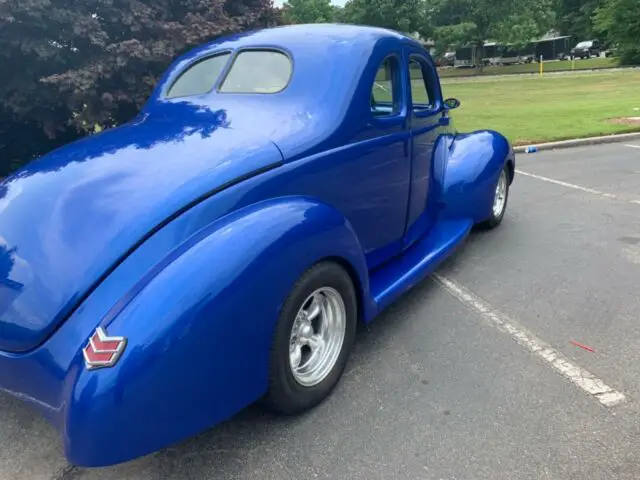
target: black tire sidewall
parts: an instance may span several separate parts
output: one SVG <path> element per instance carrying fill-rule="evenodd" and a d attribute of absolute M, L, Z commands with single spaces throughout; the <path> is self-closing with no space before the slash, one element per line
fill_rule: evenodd
<path fill-rule="evenodd" d="M 489 218 L 483 222 L 478 225 L 481 229 L 491 229 L 497 227 L 501 223 L 507 209 L 509 199 L 510 189 L 510 175 L 508 167 L 507 168 L 506 164 L 500 174 L 502 176 L 503 171 L 506 176 L 507 184 L 506 183 L 505 202 L 503 208 L 500 215 L 496 216 L 493 211 L 493 208 L 491 208 L 491 212 Z M 495 193 L 495 187 L 494 189 L 494 195 Z M 498 177 L 499 182 L 500 177 Z"/>
<path fill-rule="evenodd" d="M 357 302 L 355 290 L 349 274 L 339 265 L 333 262 L 322 262 L 309 269 L 294 286 L 282 307 L 275 333 L 270 362 L 270 379 L 269 391 L 266 398 L 268 406 L 284 413 L 295 413 L 306 410 L 318 404 L 333 391 L 346 367 L 355 336 L 358 314 Z M 311 387 L 302 386 L 295 379 L 291 370 L 289 359 L 289 342 L 294 321 L 300 308 L 312 293 L 322 287 L 330 287 L 336 290 L 341 296 L 345 306 L 346 316 L 346 325 L 345 336 L 340 354 L 332 371 L 322 382 Z"/>
<path fill-rule="evenodd" d="M 509 191 L 510 187 L 509 182 L 509 172 L 507 167 L 505 166 L 501 172 L 500 177 L 504 173 L 506 180 L 505 201 L 502 210 L 498 216 L 494 215 L 492 208 L 492 219 L 496 224 L 501 222 L 504 216 L 506 211 L 509 198 Z"/>

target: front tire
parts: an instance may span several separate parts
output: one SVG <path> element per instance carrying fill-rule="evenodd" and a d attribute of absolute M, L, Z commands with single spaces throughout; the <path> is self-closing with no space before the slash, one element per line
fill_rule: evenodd
<path fill-rule="evenodd" d="M 354 340 L 358 313 L 355 289 L 348 273 L 335 262 L 321 262 L 305 272 L 295 285 L 285 301 L 277 324 L 270 357 L 268 392 L 263 402 L 267 407 L 280 413 L 295 414 L 312 408 L 329 396 L 339 382 L 348 361 Z"/>
<path fill-rule="evenodd" d="M 494 193 L 494 200 L 492 205 L 490 217 L 479 225 L 482 229 L 491 229 L 496 227 L 501 223 L 505 213 L 507 205 L 509 193 L 510 174 L 508 166 L 505 165 L 499 176 Z"/>

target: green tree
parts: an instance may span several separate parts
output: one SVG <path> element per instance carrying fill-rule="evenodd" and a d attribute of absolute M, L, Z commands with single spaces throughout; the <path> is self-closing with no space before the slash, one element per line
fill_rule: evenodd
<path fill-rule="evenodd" d="M 552 0 L 440 0 L 434 19 L 435 25 L 435 38 L 440 43 L 458 46 L 466 44 L 476 45 L 476 64 L 481 70 L 485 42 L 490 39 L 496 41 L 521 46 L 549 30 L 555 22 L 554 4 Z"/>
<path fill-rule="evenodd" d="M 621 57 L 621 62 L 629 64 L 640 64 L 640 0 L 604 0 L 603 5 L 597 9 L 594 18 L 596 30 L 605 36 L 608 42 L 616 46 Z"/>
<path fill-rule="evenodd" d="M 331 0 L 290 0 L 283 5 L 283 19 L 288 23 L 300 24 L 313 23 L 329 23 L 336 21 L 336 13 L 337 7 L 331 4 Z"/>
<path fill-rule="evenodd" d="M 557 22 L 556 27 L 563 35 L 572 35 L 576 41 L 587 40 L 594 36 L 594 28 L 593 19 L 595 11 L 602 2 L 602 0 L 559 0 L 556 9 Z"/>
<path fill-rule="evenodd" d="M 343 15 L 343 20 L 348 23 L 376 26 L 411 34 L 417 32 L 423 33 L 425 29 L 425 16 L 427 12 L 425 0 L 350 0 L 345 5 Z"/>

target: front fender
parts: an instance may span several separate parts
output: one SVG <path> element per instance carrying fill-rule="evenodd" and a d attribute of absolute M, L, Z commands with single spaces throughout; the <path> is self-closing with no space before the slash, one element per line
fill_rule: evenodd
<path fill-rule="evenodd" d="M 442 169 L 441 202 L 444 209 L 444 217 L 452 219 L 467 218 L 472 219 L 474 223 L 482 222 L 490 216 L 498 177 L 504 166 L 510 162 L 511 171 L 515 168 L 513 151 L 507 139 L 500 133 L 489 130 L 485 130 L 463 135 L 457 135 L 449 143 L 443 142 L 447 151 L 442 156 L 445 162 Z"/>
<path fill-rule="evenodd" d="M 321 259 L 329 257 L 340 258 L 350 269 L 364 298 L 365 316 L 375 308 L 370 298 L 365 258 L 353 230 L 340 212 L 313 199 L 296 197 L 270 200 L 234 212 L 195 234 L 149 271 L 136 287 L 136 293 L 100 324 L 112 335 L 126 336 L 128 344 L 118 364 L 113 368 L 94 371 L 81 369 L 69 397 L 65 425 L 65 449 L 70 460 L 78 465 L 91 466 L 114 464 L 146 454 L 185 438 L 228 418 L 263 395 L 268 386 L 268 362 L 273 332 L 282 303 L 295 282 L 305 270 Z"/>

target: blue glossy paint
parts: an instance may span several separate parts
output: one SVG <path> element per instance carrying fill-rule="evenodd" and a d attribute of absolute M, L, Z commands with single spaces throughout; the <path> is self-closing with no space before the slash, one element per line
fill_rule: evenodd
<path fill-rule="evenodd" d="M 280 307 L 296 278 L 318 261 L 329 258 L 346 266 L 358 288 L 361 320 L 367 322 L 429 273 L 462 242 L 473 225 L 488 217 L 499 170 L 516 161 L 506 139 L 494 131 L 457 134 L 442 103 L 442 93 L 434 69 L 435 105 L 429 113 L 412 109 L 408 70 L 401 70 L 402 109 L 396 117 L 373 117 L 368 100 L 378 66 L 387 55 L 397 55 L 405 68 L 410 53 L 418 53 L 432 69 L 433 62 L 415 41 L 389 31 L 365 27 L 318 25 L 284 27 L 228 37 L 189 52 L 170 67 L 139 116 L 128 124 L 72 144 L 31 163 L 0 185 L 0 387 L 36 406 L 61 432 L 67 457 L 77 465 L 92 466 L 123 462 L 181 440 L 229 417 L 265 394 L 269 346 Z M 279 49 L 291 56 L 295 67 L 288 88 L 277 94 L 222 94 L 215 91 L 199 96 L 165 101 L 163 91 L 192 62 L 221 50 L 236 51 L 254 47 Z M 87 371 L 80 351 L 99 324 L 111 334 L 128 337 L 128 345 L 117 366 L 109 369 Z"/>
<path fill-rule="evenodd" d="M 476 223 L 482 222 L 489 217 L 494 197 L 495 186 L 499 175 L 505 164 L 509 164 L 511 171 L 515 172 L 515 158 L 512 150 L 507 140 L 499 133 L 487 130 L 475 132 L 471 134 L 457 134 L 451 141 L 446 161 L 445 172 L 440 201 L 445 207 L 443 214 L 444 218 L 455 219 L 467 218 Z"/>
<path fill-rule="evenodd" d="M 361 252 L 345 250 L 344 246 L 354 244 L 356 239 L 341 213 L 325 205 L 301 197 L 289 197 L 257 203 L 228 215 L 194 235 L 153 268 L 136 288 L 141 290 L 103 322 L 109 332 L 125 332 L 131 345 L 120 367 L 97 374 L 82 369 L 71 395 L 73 399 L 92 398 L 91 402 L 79 402 L 67 412 L 66 429 L 70 441 L 67 447 L 70 459 L 79 463 L 111 463 L 129 459 L 133 453 L 141 455 L 198 432 L 204 427 L 225 419 L 263 394 L 267 386 L 267 364 L 273 330 L 282 300 L 308 264 L 339 253 L 366 280 L 366 267 Z M 128 438 L 116 446 L 109 443 L 124 430 Z M 158 302 L 171 292 L 171 303 Z M 206 257 L 209 266 L 203 268 L 202 261 Z M 181 421 L 166 421 L 177 416 Z M 290 252 L 286 257 L 277 253 Z"/>
<path fill-rule="evenodd" d="M 26 351 L 39 344 L 74 307 L 77 301 L 98 278 L 148 232 L 165 219 L 193 200 L 238 178 L 282 162 L 282 157 L 276 146 L 263 138 L 230 128 L 220 128 L 225 114 L 194 112 L 180 124 L 164 119 L 155 121 L 150 117 L 67 146 L 32 164 L 5 183 L 7 191 L 0 213 L 1 243 L 15 250 L 11 280 L 24 285 L 24 290 L 0 316 L 0 332 L 12 331 L 11 335 L 0 335 L 0 350 Z"/>
<path fill-rule="evenodd" d="M 436 219 L 436 211 L 432 208 L 428 208 L 428 194 L 433 182 L 432 175 L 434 155 L 443 153 L 434 149 L 440 136 L 447 134 L 449 130 L 448 116 L 443 111 L 443 99 L 434 62 L 427 54 L 417 47 L 407 48 L 407 56 L 406 61 L 412 60 L 420 64 L 422 76 L 412 81 L 416 84 L 416 92 L 425 87 L 425 82 L 431 87 L 428 92 L 431 102 L 427 105 L 420 104 L 418 99 L 414 99 L 411 91 L 408 101 L 411 106 L 411 120 L 410 129 L 412 142 L 411 193 L 407 216 L 406 232 L 403 246 L 408 247 L 423 236 Z"/>

